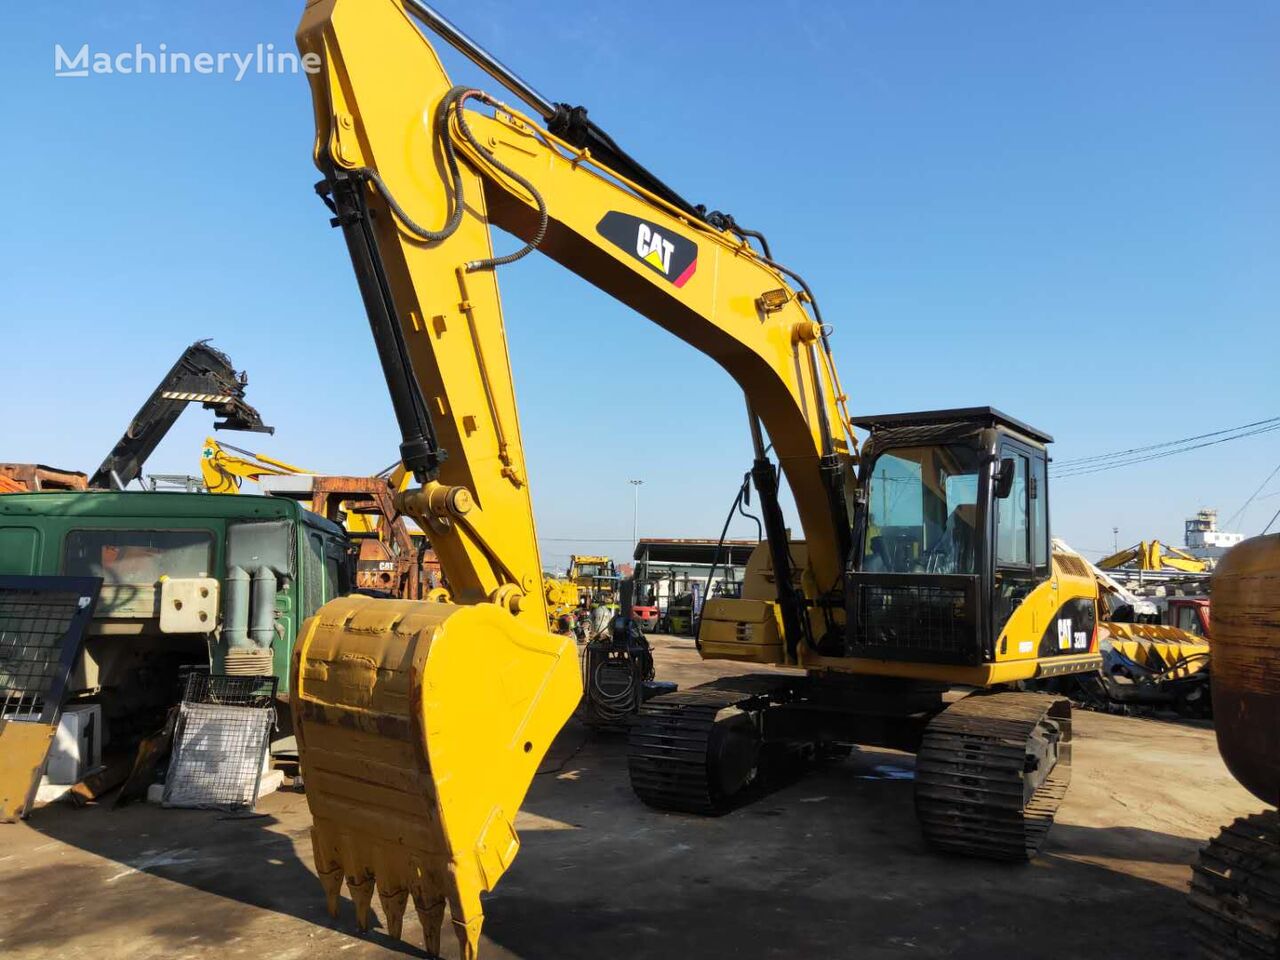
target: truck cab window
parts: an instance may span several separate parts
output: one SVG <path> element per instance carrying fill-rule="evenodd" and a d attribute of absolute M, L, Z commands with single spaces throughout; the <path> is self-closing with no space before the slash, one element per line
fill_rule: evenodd
<path fill-rule="evenodd" d="M 68 575 L 101 577 L 106 584 L 154 585 L 163 574 L 173 578 L 208 577 L 211 571 L 213 538 L 210 532 L 191 530 L 137 530 L 99 529 L 70 531 L 65 538 L 64 573 Z"/>

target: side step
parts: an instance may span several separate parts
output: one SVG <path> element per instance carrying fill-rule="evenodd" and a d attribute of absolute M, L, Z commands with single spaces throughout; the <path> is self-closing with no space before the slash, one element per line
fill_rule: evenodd
<path fill-rule="evenodd" d="M 916 760 L 916 809 L 925 838 L 932 846 L 948 852 L 991 859 L 1021 861 L 1033 859 L 1043 843 L 1070 782 L 1071 740 L 1070 702 L 1064 698 L 1040 694 L 1013 692 L 971 696 L 950 706 L 929 723 Z"/>
<path fill-rule="evenodd" d="M 1189 897 L 1193 908 L 1193 932 L 1205 956 L 1217 960 L 1273 960 L 1280 957 L 1280 813 L 1270 811 L 1238 819 L 1226 828 L 1203 849 L 1194 867 Z"/>

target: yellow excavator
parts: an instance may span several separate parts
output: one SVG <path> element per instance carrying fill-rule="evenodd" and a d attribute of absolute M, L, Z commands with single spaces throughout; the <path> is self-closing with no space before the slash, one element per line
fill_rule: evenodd
<path fill-rule="evenodd" d="M 245 480 L 260 484 L 265 477 L 291 476 L 317 476 L 316 472 L 283 461 L 263 453 L 253 452 L 230 444 L 220 443 L 212 437 L 206 437 L 201 452 L 201 473 L 203 482 L 208 492 L 216 494 L 238 494 Z M 372 534 L 377 532 L 381 518 L 374 513 L 345 512 L 343 524 L 348 531 L 355 534 Z M 409 485 L 408 477 L 402 466 L 397 466 L 387 474 L 387 483 L 394 492 L 404 489 Z"/>
<path fill-rule="evenodd" d="M 316 871 L 335 915 L 345 882 L 362 930 L 372 924 L 375 891 L 392 937 L 412 901 L 431 952 L 438 952 L 446 904 L 464 958 L 476 957 L 482 921 L 480 893 L 492 889 L 518 852 L 515 815 L 544 753 L 581 698 L 574 642 L 551 633 L 496 271 L 537 250 L 715 360 L 742 389 L 754 463 L 750 474 L 765 532 L 739 597 L 707 600 L 699 636 L 703 657 L 793 669 L 731 678 L 649 699 L 634 722 L 629 743 L 629 774 L 638 797 L 654 807 L 715 813 L 747 800 L 782 769 L 855 743 L 917 750 L 916 803 L 925 837 L 943 851 L 1021 860 L 1037 852 L 1069 782 L 1071 707 L 1063 697 L 1013 690 L 1017 684 L 1097 669 L 1096 586 L 1088 566 L 1050 551 L 1046 434 L 988 407 L 853 418 L 833 361 L 830 334 L 808 282 L 774 257 L 763 235 L 687 200 L 633 158 L 580 108 L 549 101 L 420 0 L 314 0 L 306 6 L 296 40 L 311 72 L 320 195 L 346 241 L 401 434 L 400 457 L 417 485 L 399 495 L 398 505 L 428 532 L 449 588 L 435 603 L 348 596 L 323 606 L 296 643 L 291 704 L 310 809 Z M 453 46 L 525 103 L 528 113 L 448 78 L 426 32 Z M 791 541 L 778 498 L 785 478 L 805 537 Z M 514 252 L 495 253 L 492 227 L 518 238 Z"/>
<path fill-rule="evenodd" d="M 211 493 L 222 494 L 237 494 L 246 480 L 257 483 L 266 476 L 292 476 L 312 474 L 310 470 L 284 462 L 265 454 L 252 452 L 229 444 L 222 444 L 211 437 L 206 437 L 201 452 L 201 476 L 206 489 Z"/>
<path fill-rule="evenodd" d="M 1112 554 L 1098 561 L 1097 566 L 1103 570 L 1173 571 L 1187 573 L 1205 573 L 1211 568 L 1210 563 L 1183 550 L 1163 544 L 1158 539 L 1149 542 L 1145 541 Z"/>

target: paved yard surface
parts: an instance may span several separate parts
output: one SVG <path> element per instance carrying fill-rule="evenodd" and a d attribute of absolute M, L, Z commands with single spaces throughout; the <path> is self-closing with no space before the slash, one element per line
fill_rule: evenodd
<path fill-rule="evenodd" d="M 622 739 L 590 736 L 575 722 L 563 731 L 521 814 L 522 853 L 486 906 L 484 957 L 560 960 L 752 957 L 1028 957 L 1190 957 L 1184 891 L 1198 846 L 1231 818 L 1260 808 L 1226 773 L 1207 727 L 1077 713 L 1073 783 L 1042 857 L 1033 865 L 1013 866 L 937 857 L 923 847 L 913 818 L 910 755 L 866 750 L 718 820 L 656 813 L 636 802 L 628 785 Z M 0 956 L 124 960 L 241 957 L 268 960 L 421 956 L 419 929 L 410 910 L 402 943 L 379 933 L 356 936 L 349 902 L 339 922 L 329 920 L 313 873 L 305 796 L 283 791 L 262 800 L 256 819 L 225 819 L 217 813 L 166 810 L 144 805 L 124 809 L 44 807 L 23 824 L 0 827 L 0 866 L 6 902 L 0 913 Z M 658 674 L 686 685 L 715 676 L 719 668 L 701 665 L 690 641 L 659 639 Z M 445 928 L 446 957 L 456 957 L 457 945 Z"/>

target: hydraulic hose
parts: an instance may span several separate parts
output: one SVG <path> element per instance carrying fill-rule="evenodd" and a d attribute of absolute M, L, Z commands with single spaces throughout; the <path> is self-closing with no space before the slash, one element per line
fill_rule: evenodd
<path fill-rule="evenodd" d="M 536 249 L 545 236 L 549 220 L 545 200 L 533 184 L 501 161 L 475 137 L 466 121 L 464 108 L 467 101 L 473 99 L 500 109 L 501 103 L 479 89 L 458 86 L 450 90 L 441 101 L 436 115 L 436 129 L 451 183 L 450 212 L 444 225 L 438 231 L 422 226 L 399 203 L 376 170 L 370 167 L 360 167 L 354 173 L 369 180 L 407 231 L 419 240 L 433 243 L 445 241 L 456 232 L 461 223 L 465 200 L 464 185 L 457 157 L 456 145 L 449 129 L 450 118 L 455 122 L 460 135 L 485 163 L 526 190 L 538 208 L 539 222 L 533 237 L 522 248 L 505 255 L 468 262 L 464 268 L 469 272 L 492 269 L 518 261 Z"/>

